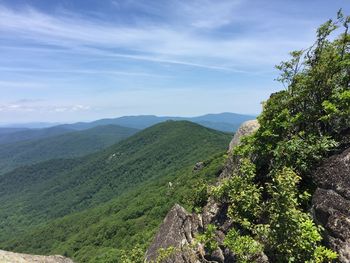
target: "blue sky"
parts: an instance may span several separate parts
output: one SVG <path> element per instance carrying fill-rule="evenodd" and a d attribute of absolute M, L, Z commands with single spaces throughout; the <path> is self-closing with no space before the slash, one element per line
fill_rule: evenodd
<path fill-rule="evenodd" d="M 312 44 L 317 26 L 335 15 L 340 7 L 349 15 L 350 9 L 350 0 L 147 0 L 0 0 L 0 123 L 43 121 L 69 122 L 127 115 L 147 114 L 192 116 L 206 113 L 233 112 L 255 114 L 261 111 L 261 103 L 273 92 L 283 88 L 274 80 L 278 75 L 273 66 L 288 57 L 288 51 L 304 48 Z"/>

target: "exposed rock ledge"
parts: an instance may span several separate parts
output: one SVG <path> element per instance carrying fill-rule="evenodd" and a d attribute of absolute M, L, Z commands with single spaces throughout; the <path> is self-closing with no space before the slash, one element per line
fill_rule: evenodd
<path fill-rule="evenodd" d="M 326 229 L 326 240 L 331 248 L 339 254 L 339 262 L 350 262 L 350 147 L 343 152 L 343 153 L 335 155 L 325 160 L 323 164 L 317 169 L 313 175 L 313 179 L 318 187 L 313 196 L 313 211 L 315 219 Z"/>
<path fill-rule="evenodd" d="M 190 263 L 207 262 L 230 263 L 235 262 L 235 256 L 222 246 L 223 237 L 231 227 L 232 222 L 225 216 L 227 207 L 226 207 L 210 198 L 207 204 L 199 215 L 187 213 L 180 205 L 175 205 L 168 213 L 156 236 L 147 252 L 146 257 L 149 260 L 155 260 L 159 248 L 176 247 L 177 251 L 172 257 L 167 259 L 164 263 Z M 325 228 L 325 239 L 329 247 L 338 253 L 340 262 L 345 263 L 350 263 L 350 148 L 348 148 L 340 154 L 334 155 L 324 161 L 322 165 L 313 173 L 312 178 L 317 187 L 312 199 L 314 219 Z M 193 247 L 193 238 L 197 233 L 201 233 L 209 223 L 218 226 L 216 236 L 220 248 L 210 255 L 206 255 L 204 249 L 199 246 Z M 235 137 L 230 144 L 230 150 L 240 142 L 242 136 L 250 134 L 256 130 L 259 126 L 255 126 L 255 128 L 251 129 L 240 128 L 237 132 Z M 232 157 L 228 159 L 220 178 L 230 176 L 235 168 L 236 164 Z M 263 253 L 259 258 L 255 259 L 258 262 L 270 262 Z M 249 126 L 252 127 L 248 121 Z"/>
<path fill-rule="evenodd" d="M 66 258 L 62 256 L 57 255 L 53 256 L 43 256 L 24 254 L 11 252 L 0 250 L 0 262 L 3 263 L 75 263 L 70 259 Z"/>

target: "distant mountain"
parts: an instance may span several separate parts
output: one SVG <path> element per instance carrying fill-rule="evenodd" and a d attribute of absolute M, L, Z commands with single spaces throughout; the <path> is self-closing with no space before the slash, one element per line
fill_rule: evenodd
<path fill-rule="evenodd" d="M 190 192 L 194 184 L 205 177 L 207 172 L 192 174 L 192 168 L 195 163 L 225 150 L 231 138 L 228 134 L 203 127 L 187 121 L 168 121 L 148 128 L 104 150 L 85 157 L 65 160 L 52 160 L 42 163 L 17 169 L 7 174 L 0 175 L 0 217 L 1 227 L 0 246 L 5 249 L 33 253 L 58 253 L 80 259 L 76 262 L 108 262 L 103 259 L 95 260 L 91 258 L 100 256 L 97 252 L 101 248 L 101 257 L 113 243 L 114 248 L 120 245 L 134 244 L 135 237 L 149 240 L 167 209 L 186 192 Z M 77 237 L 81 242 L 74 244 Z M 131 239 L 122 239 L 127 235 Z M 113 206 L 107 204 L 113 201 Z M 211 173 L 215 170 L 212 166 Z M 145 212 L 149 217 L 145 218 Z"/>
<path fill-rule="evenodd" d="M 54 122 L 30 122 L 28 123 L 19 123 L 5 124 L 1 124 L 0 122 L 0 129 L 3 128 L 19 128 L 34 129 L 38 129 L 47 128 L 55 126 L 60 125 L 60 123 Z"/>
<path fill-rule="evenodd" d="M 204 121 L 211 122 L 235 124 L 245 122 L 243 121 L 254 119 L 256 118 L 256 116 L 250 115 L 246 115 L 234 113 L 224 112 L 226 113 L 212 114 L 208 114 L 201 116 L 189 118 L 192 119 L 190 120 L 195 122 L 200 121 Z"/>
<path fill-rule="evenodd" d="M 193 122 L 204 126 L 210 128 L 222 131 L 229 132 L 233 132 L 239 127 L 241 123 L 247 120 L 255 119 L 256 116 L 247 115 L 232 113 L 221 113 L 217 114 L 209 114 L 201 116 L 195 117 L 176 117 L 166 116 L 160 117 L 153 115 L 127 116 L 117 118 L 107 119 L 103 119 L 91 122 L 82 122 L 71 124 L 66 124 L 58 126 L 59 127 L 69 129 L 81 130 L 102 125 L 106 125 L 111 124 L 134 128 L 139 129 L 143 129 L 162 122 L 169 120 L 185 120 Z"/>
<path fill-rule="evenodd" d="M 113 125 L 109 125 L 105 126 L 101 126 L 81 131 L 68 132 L 64 134 L 36 140 L 17 142 L 10 144 L 5 144 L 0 147 L 0 174 L 20 166 L 36 163 L 57 158 L 68 158 L 86 155 L 87 154 L 101 150 L 113 144 L 134 134 L 138 131 L 137 129 L 129 128 Z"/>
<path fill-rule="evenodd" d="M 71 129 L 58 126 L 57 126 L 53 127 L 41 129 L 28 129 L 12 130 L 12 132 L 8 132 L 2 133 L 0 132 L 0 145 L 3 144 L 15 143 L 16 142 L 33 140 L 46 138 L 63 134 L 74 130 Z M 0 131 L 6 131 L 6 130 L 11 128 L 1 128 L 0 127 Z"/>
<path fill-rule="evenodd" d="M 90 122 L 80 122 L 69 124 L 62 124 L 46 128 L 29 129 L 28 127 L 38 127 L 48 125 L 52 125 L 55 123 L 35 123 L 31 125 L 25 124 L 15 124 L 16 128 L 0 128 L 0 144 L 10 143 L 45 138 L 78 130 L 84 130 L 100 126 L 111 125 L 116 125 L 138 129 L 144 129 L 159 123 L 169 120 L 185 120 L 193 122 L 212 129 L 232 133 L 239 127 L 242 122 L 256 118 L 256 116 L 232 113 L 220 113 L 218 114 L 211 114 L 195 117 L 178 117 L 149 115 L 129 116 L 125 116 L 117 118 L 103 119 Z"/>
<path fill-rule="evenodd" d="M 14 128 L 4 127 L 0 127 L 0 136 L 5 134 L 9 134 L 21 131 L 28 130 L 27 128 Z"/>

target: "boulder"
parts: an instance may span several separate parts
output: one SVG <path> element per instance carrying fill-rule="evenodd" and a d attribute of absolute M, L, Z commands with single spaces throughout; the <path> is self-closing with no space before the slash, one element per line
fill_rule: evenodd
<path fill-rule="evenodd" d="M 72 260 L 59 255 L 51 256 L 42 256 L 26 254 L 17 253 L 0 250 L 0 262 L 3 263 L 55 263 L 73 263 L 73 261 Z"/>
<path fill-rule="evenodd" d="M 251 120 L 244 122 L 235 133 L 235 134 L 229 145 L 229 152 L 231 152 L 234 147 L 239 144 L 243 136 L 246 136 L 251 134 L 255 132 L 260 126 L 260 125 L 257 120 Z"/>
<path fill-rule="evenodd" d="M 165 263 L 196 263 L 198 262 L 196 254 L 190 247 L 194 238 L 195 233 L 197 233 L 200 226 L 200 219 L 196 215 L 188 213 L 184 208 L 177 204 L 176 204 L 167 214 L 160 228 L 146 253 L 146 260 L 149 261 L 156 260 L 159 254 L 159 249 L 163 248 L 165 249 L 170 247 L 175 248 L 175 252 L 170 257 L 163 261 Z"/>
<path fill-rule="evenodd" d="M 321 166 L 313 173 L 312 177 L 317 186 L 317 188 L 313 196 L 312 201 L 313 206 L 312 209 L 315 220 L 325 228 L 325 238 L 329 246 L 338 253 L 340 262 L 350 262 L 350 147 L 348 149 L 325 160 Z"/>
<path fill-rule="evenodd" d="M 196 172 L 197 172 L 203 169 L 204 167 L 204 163 L 202 162 L 198 162 L 198 164 L 197 162 L 193 168 L 193 171 Z"/>

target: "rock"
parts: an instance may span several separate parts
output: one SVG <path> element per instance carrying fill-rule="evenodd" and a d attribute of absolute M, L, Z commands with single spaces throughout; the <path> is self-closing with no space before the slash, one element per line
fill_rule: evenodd
<path fill-rule="evenodd" d="M 178 205 L 176 205 L 169 211 L 146 254 L 146 260 L 148 261 L 156 259 L 160 248 L 165 248 L 172 247 L 177 248 L 175 254 L 161 263 L 196 263 L 200 262 L 223 263 L 231 263 L 236 262 L 235 256 L 229 249 L 225 248 L 223 242 L 226 234 L 231 229 L 233 224 L 232 220 L 228 218 L 227 214 L 228 204 L 218 202 L 214 198 L 210 197 L 207 203 L 203 208 L 202 213 L 197 215 L 186 212 L 185 209 Z M 220 247 L 210 254 L 204 249 L 203 244 L 195 244 L 194 239 L 195 235 L 203 233 L 210 223 L 217 227 L 215 234 L 215 238 Z M 259 128 L 259 123 L 255 120 L 244 122 L 236 133 L 230 144 L 230 150 L 240 142 L 242 136 L 251 134 Z M 234 157 L 231 153 L 227 159 L 226 163 L 219 177 L 219 185 L 221 180 L 232 175 L 239 164 L 239 158 Z M 269 262 L 265 254 L 261 254 L 256 258 L 257 262 Z M 194 172 L 201 170 L 204 165 L 201 161 L 192 168 Z"/>
<path fill-rule="evenodd" d="M 220 208 L 220 204 L 210 197 L 207 204 L 204 206 L 201 214 L 202 216 L 202 222 L 204 227 L 205 227 L 209 224 L 212 224 L 216 217 L 217 218 L 219 216 Z"/>
<path fill-rule="evenodd" d="M 194 173 L 195 172 L 202 170 L 204 167 L 204 163 L 203 162 L 199 162 L 197 163 L 196 163 L 193 169 Z"/>
<path fill-rule="evenodd" d="M 210 260 L 218 263 L 223 263 L 225 262 L 225 258 L 223 252 L 220 248 L 219 248 L 212 252 L 212 253 L 210 257 Z"/>
<path fill-rule="evenodd" d="M 158 232 L 149 248 L 146 253 L 146 257 L 147 261 L 156 260 L 160 248 L 167 248 L 172 247 L 176 249 L 174 254 L 163 262 L 180 263 L 194 263 L 198 262 L 197 257 L 194 252 L 189 246 L 192 242 L 194 238 L 195 232 L 197 234 L 200 223 L 198 217 L 189 213 L 182 207 L 176 204 L 168 213 L 163 222 Z"/>
<path fill-rule="evenodd" d="M 260 126 L 260 125 L 257 120 L 250 120 L 243 123 L 236 132 L 234 136 L 229 145 L 229 152 L 231 152 L 234 147 L 240 143 L 242 137 L 254 133 Z"/>
<path fill-rule="evenodd" d="M 313 196 L 312 201 L 313 206 L 312 208 L 314 217 L 317 222 L 323 225 L 326 231 L 325 238 L 327 241 L 329 246 L 338 253 L 340 262 L 350 262 L 350 147 L 340 154 L 335 155 L 325 160 L 321 166 L 313 173 L 312 177 L 317 185 L 317 188 Z"/>
<path fill-rule="evenodd" d="M 72 260 L 59 255 L 51 256 L 43 256 L 24 254 L 11 252 L 0 250 L 0 262 L 3 263 L 73 263 L 73 261 Z"/>
<path fill-rule="evenodd" d="M 318 187 L 326 189 L 332 189 L 347 199 L 350 199 L 350 147 L 342 153 L 332 156 L 326 160 L 324 162 L 316 171 L 313 175 L 313 178 Z"/>
<path fill-rule="evenodd" d="M 232 224 L 231 220 L 227 217 L 227 210 L 228 208 L 226 204 L 222 204 L 216 201 L 211 197 L 210 197 L 206 205 L 203 207 L 201 215 L 203 228 L 205 228 L 210 224 L 219 225 L 222 232 L 226 234 L 232 225 Z"/>

